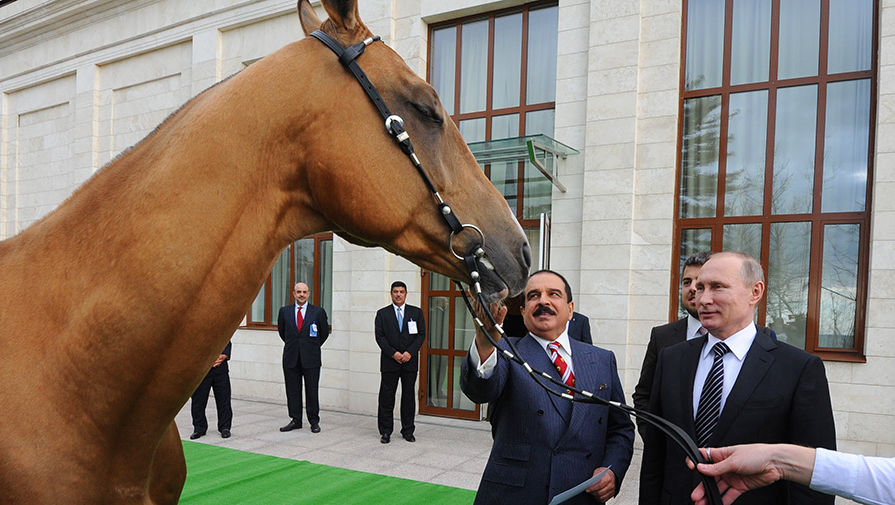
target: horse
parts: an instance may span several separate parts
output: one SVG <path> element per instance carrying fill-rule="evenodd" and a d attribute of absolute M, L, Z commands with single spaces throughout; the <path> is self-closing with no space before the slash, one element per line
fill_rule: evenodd
<path fill-rule="evenodd" d="M 322 43 L 309 36 L 288 45 L 192 98 L 145 138 L 100 169 L 53 212 L 0 244 L 0 434 L 0 504 L 169 504 L 178 502 L 186 474 L 181 442 L 173 420 L 240 323 L 279 254 L 293 240 L 330 229 L 353 244 L 383 247 L 423 267 L 469 283 L 471 275 L 451 251 L 474 247 L 481 236 L 467 228 L 453 237 L 427 186 L 384 127 L 361 87 Z M 485 177 L 431 86 L 414 74 L 394 51 L 377 41 L 358 60 L 393 111 L 402 117 L 429 177 L 459 218 L 480 228 L 489 268 L 481 269 L 481 288 L 491 301 L 522 290 L 531 263 L 527 240 L 503 197 Z M 320 29 L 345 47 L 372 36 L 359 17 L 356 0 L 323 0 L 328 19 L 321 22 L 307 0 L 299 0 L 297 10 L 304 33 Z"/>

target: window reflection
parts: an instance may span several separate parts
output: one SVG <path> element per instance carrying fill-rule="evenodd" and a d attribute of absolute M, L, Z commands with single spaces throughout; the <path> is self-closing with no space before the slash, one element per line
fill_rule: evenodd
<path fill-rule="evenodd" d="M 447 365 L 448 357 L 443 355 L 430 355 L 428 357 L 427 394 L 427 405 L 435 407 L 447 407 L 447 397 L 448 373 Z"/>
<path fill-rule="evenodd" d="M 736 251 L 745 253 L 755 258 L 760 260 L 761 256 L 761 223 L 744 223 L 742 224 L 728 224 L 723 226 L 723 243 L 722 250 L 727 251 Z"/>
<path fill-rule="evenodd" d="M 811 222 L 806 222 L 771 223 L 770 234 L 767 291 L 766 325 L 775 331 L 779 340 L 801 348 L 805 347 L 808 300 L 808 291 L 810 255 Z"/>
<path fill-rule="evenodd" d="M 817 85 L 783 88 L 778 90 L 775 132 L 772 205 L 772 213 L 777 214 L 808 213 L 812 211 L 816 130 Z"/>
<path fill-rule="evenodd" d="M 435 296 L 437 297 L 429 297 L 428 317 L 429 333 L 427 340 L 429 349 L 447 349 L 449 344 L 449 297 Z"/>
<path fill-rule="evenodd" d="M 678 273 L 682 272 L 684 261 L 692 254 L 703 251 L 711 251 L 712 234 L 711 229 L 685 229 L 681 231 L 681 240 L 679 252 L 679 256 Z M 678 303 L 678 317 L 687 317 L 687 312 Z"/>
<path fill-rule="evenodd" d="M 475 334 L 475 328 L 473 319 L 469 313 L 465 303 L 461 298 L 455 298 L 454 317 L 454 349 L 457 350 L 467 351 L 471 346 L 474 340 Z"/>
<path fill-rule="evenodd" d="M 684 106 L 682 154 L 681 167 L 680 215 L 683 218 L 706 217 L 715 217 L 721 113 L 721 99 L 719 95 L 685 100 Z"/>
<path fill-rule="evenodd" d="M 857 263 L 860 234 L 860 226 L 856 224 L 843 224 L 824 226 L 823 270 L 822 276 L 818 346 L 828 348 L 843 348 L 848 349 L 854 347 L 855 317 L 857 306 Z"/>
<path fill-rule="evenodd" d="M 869 136 L 870 80 L 861 80 L 830 83 L 827 89 L 827 95 L 823 175 L 822 212 L 863 211 L 865 207 Z"/>
<path fill-rule="evenodd" d="M 455 113 L 454 104 L 456 53 L 456 27 L 453 26 L 432 31 L 432 53 L 430 61 L 430 83 L 435 89 L 445 109 L 451 114 Z"/>
<path fill-rule="evenodd" d="M 771 11 L 771 0 L 752 0 L 733 2 L 733 19 L 730 79 L 732 85 L 764 81 L 768 80 L 770 47 Z"/>
<path fill-rule="evenodd" d="M 485 110 L 486 103 L 488 47 L 488 20 L 483 20 L 463 24 L 461 34 L 460 105 L 460 113 L 476 112 Z"/>
<path fill-rule="evenodd" d="M 493 68 L 492 101 L 492 109 L 498 109 L 519 106 L 521 78 L 522 19 L 521 12 L 495 18 L 494 25 L 494 45 Z"/>
<path fill-rule="evenodd" d="M 783 79 L 817 75 L 818 71 L 820 26 L 820 0 L 780 0 L 780 18 L 778 60 L 778 78 Z"/>
<path fill-rule="evenodd" d="M 726 175 L 725 184 L 725 216 L 761 215 L 763 207 L 765 165 L 766 161 L 767 99 L 768 93 L 766 89 L 751 92 L 730 94 Z"/>
<path fill-rule="evenodd" d="M 687 21 L 687 35 L 685 73 L 685 89 L 690 90 L 716 87 L 721 85 L 723 48 L 724 42 L 724 30 L 725 2 L 714 0 L 690 0 L 688 4 Z"/>
<path fill-rule="evenodd" d="M 529 29 L 526 92 L 526 103 L 531 104 L 555 101 L 556 69 L 558 18 L 558 10 L 556 6 L 551 7 L 531 10 L 528 17 Z"/>
<path fill-rule="evenodd" d="M 456 409 L 475 411 L 476 408 L 476 404 L 467 398 L 466 395 L 462 393 L 460 386 L 460 381 L 461 373 L 460 368 L 465 357 L 452 357 L 453 367 L 453 398 L 452 407 Z"/>
<path fill-rule="evenodd" d="M 828 50 L 828 73 L 832 74 L 852 71 L 869 70 L 871 65 L 871 60 L 873 12 L 873 0 L 830 0 L 830 20 Z"/>

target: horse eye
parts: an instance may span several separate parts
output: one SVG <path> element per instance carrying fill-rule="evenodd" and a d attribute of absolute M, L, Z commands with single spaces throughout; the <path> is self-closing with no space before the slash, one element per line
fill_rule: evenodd
<path fill-rule="evenodd" d="M 413 102 L 412 105 L 417 112 L 426 120 L 434 123 L 439 125 L 443 123 L 443 120 L 437 112 L 432 108 L 426 105 L 421 104 Z"/>

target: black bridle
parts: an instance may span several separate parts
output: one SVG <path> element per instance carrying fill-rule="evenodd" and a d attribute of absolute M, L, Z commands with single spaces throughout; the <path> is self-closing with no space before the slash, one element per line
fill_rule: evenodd
<path fill-rule="evenodd" d="M 526 371 L 546 392 L 573 402 L 600 404 L 619 410 L 643 420 L 652 425 L 676 443 L 692 461 L 700 463 L 711 462 L 703 457 L 691 437 L 680 427 L 650 412 L 638 409 L 619 402 L 604 399 L 589 391 L 569 386 L 545 372 L 534 369 L 520 356 L 514 344 L 491 313 L 480 286 L 479 264 L 484 257 L 484 233 L 473 224 L 461 224 L 451 208 L 442 198 L 426 173 L 414 151 L 409 135 L 404 128 L 404 119 L 391 113 L 381 96 L 356 61 L 368 45 L 380 40 L 380 36 L 374 36 L 352 46 L 344 47 L 323 31 L 317 30 L 309 34 L 324 44 L 337 55 L 340 62 L 356 79 L 384 119 L 386 130 L 408 157 L 437 201 L 439 211 L 451 231 L 448 246 L 454 256 L 463 261 L 473 282 L 470 287 L 493 327 L 509 346 L 509 350 L 499 347 L 477 315 L 463 286 L 456 282 L 468 309 L 480 331 L 485 335 L 502 357 L 523 367 Z M 465 228 L 474 230 L 479 233 L 480 243 L 473 245 L 463 257 L 455 252 L 452 239 Z M 721 505 L 720 493 L 714 478 L 700 474 L 710 505 Z"/>

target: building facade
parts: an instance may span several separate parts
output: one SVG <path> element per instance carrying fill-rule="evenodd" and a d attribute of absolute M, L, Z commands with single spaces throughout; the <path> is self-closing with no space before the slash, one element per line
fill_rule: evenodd
<path fill-rule="evenodd" d="M 478 156 L 494 156 L 503 140 L 540 134 L 549 178 L 520 157 L 491 158 L 482 168 L 514 208 L 533 245 L 548 237 L 538 255 L 571 280 L 578 310 L 590 316 L 595 344 L 615 352 L 628 394 L 635 385 L 651 327 L 678 318 L 677 284 L 681 259 L 695 250 L 743 250 L 761 259 L 768 275 L 768 293 L 756 316 L 784 340 L 823 357 L 830 383 L 840 449 L 874 455 L 895 456 L 895 299 L 895 127 L 895 0 L 618 0 L 500 1 L 361 0 L 361 19 L 438 90 L 444 105 Z M 0 240 L 11 237 L 53 209 L 113 157 L 151 132 L 165 117 L 202 90 L 302 36 L 293 0 L 130 0 L 17 0 L 0 4 Z M 283 254 L 233 338 L 232 385 L 237 397 L 283 403 L 281 342 L 275 331 L 277 307 L 288 303 L 293 281 L 311 284 L 313 301 L 327 308 L 334 330 L 323 351 L 321 402 L 324 408 L 373 414 L 377 408 L 379 352 L 372 335 L 375 310 L 390 303 L 388 285 L 397 278 L 408 283 L 410 304 L 423 306 L 431 332 L 422 356 L 418 401 L 421 412 L 479 421 L 483 412 L 460 394 L 455 373 L 473 334 L 469 317 L 448 280 L 382 250 L 354 246 L 329 233 L 299 240 Z M 637 488 L 630 479 L 619 502 L 633 503 Z"/>

